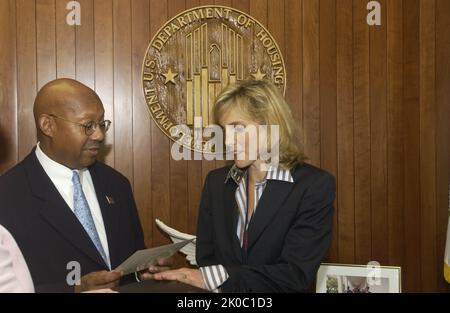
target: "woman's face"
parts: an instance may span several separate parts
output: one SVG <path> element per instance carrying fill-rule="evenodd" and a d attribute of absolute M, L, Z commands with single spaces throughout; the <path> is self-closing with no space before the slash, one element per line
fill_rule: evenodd
<path fill-rule="evenodd" d="M 233 108 L 223 114 L 220 120 L 220 123 L 224 131 L 225 139 L 225 143 L 227 154 L 227 160 L 231 153 L 235 163 L 239 168 L 244 168 L 249 166 L 259 159 L 259 148 L 265 148 L 259 145 L 260 141 L 264 143 L 266 142 L 265 137 L 266 137 L 265 132 L 259 129 L 260 124 L 252 120 L 240 113 L 238 109 Z"/>

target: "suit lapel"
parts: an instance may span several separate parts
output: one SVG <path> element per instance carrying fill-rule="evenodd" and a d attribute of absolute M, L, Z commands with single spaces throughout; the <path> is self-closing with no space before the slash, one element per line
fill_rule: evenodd
<path fill-rule="evenodd" d="M 232 247 L 233 252 L 240 262 L 242 262 L 242 254 L 239 240 L 236 233 L 237 228 L 238 216 L 238 211 L 237 204 L 235 198 L 236 184 L 230 179 L 225 185 L 224 197 L 222 201 L 223 209 L 225 217 L 225 225 L 228 237 Z"/>
<path fill-rule="evenodd" d="M 107 238 L 110 257 L 111 266 L 113 269 L 120 264 L 116 264 L 116 260 L 118 260 L 118 254 L 117 247 L 116 243 L 121 241 L 116 238 L 118 235 L 119 218 L 118 214 L 119 212 L 118 205 L 115 201 L 114 195 L 108 187 L 101 178 L 98 172 L 98 168 L 95 164 L 88 169 L 90 173 L 92 178 L 96 194 L 101 211 L 102 215 Z"/>
<path fill-rule="evenodd" d="M 25 161 L 25 166 L 32 191 L 34 196 L 42 200 L 42 206 L 39 208 L 41 216 L 53 227 L 68 241 L 94 261 L 103 266 L 106 266 L 101 256 L 97 250 L 81 224 L 66 203 L 50 179 L 45 172 L 35 155 L 34 149 Z"/>
<path fill-rule="evenodd" d="M 257 240 L 283 204 L 295 184 L 276 180 L 268 180 L 267 185 L 258 203 L 255 213 L 248 226 L 249 242 L 249 250 Z"/>

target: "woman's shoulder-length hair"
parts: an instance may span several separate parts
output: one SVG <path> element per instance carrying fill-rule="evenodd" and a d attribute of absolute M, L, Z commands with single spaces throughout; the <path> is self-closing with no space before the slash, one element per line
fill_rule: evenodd
<path fill-rule="evenodd" d="M 305 158 L 304 156 L 299 127 L 295 121 L 290 108 L 279 89 L 271 82 L 267 80 L 243 80 L 230 85 L 224 89 L 215 101 L 213 115 L 215 124 L 219 124 L 220 120 L 224 113 L 234 108 L 238 108 L 241 113 L 245 116 L 261 125 L 278 125 L 279 129 L 279 166 L 286 169 L 292 169 L 295 165 L 303 162 Z"/>

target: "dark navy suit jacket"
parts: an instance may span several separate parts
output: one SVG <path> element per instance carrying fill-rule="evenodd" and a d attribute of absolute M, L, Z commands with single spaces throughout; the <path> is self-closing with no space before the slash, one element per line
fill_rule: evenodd
<path fill-rule="evenodd" d="M 96 271 L 109 270 L 81 224 L 66 203 L 40 164 L 34 150 L 22 161 L 0 178 L 0 223 L 9 230 L 17 242 L 28 265 L 37 292 L 56 292 L 73 291 L 73 287 L 68 286 L 66 279 L 68 275 L 73 268 L 67 269 L 69 262 L 76 261 L 81 265 L 81 276 Z M 111 265 L 113 269 L 137 250 L 145 248 L 143 234 L 130 184 L 125 177 L 110 167 L 100 162 L 96 162 L 89 169 L 93 182 L 103 218 L 109 247 Z"/>
<path fill-rule="evenodd" d="M 200 205 L 198 221 L 196 258 L 199 266 L 222 264 L 229 274 L 229 278 L 222 286 L 222 292 L 299 292 L 309 290 L 319 266 L 329 248 L 332 233 L 333 203 L 335 196 L 335 180 L 330 174 L 313 166 L 303 163 L 291 171 L 294 183 L 274 180 L 268 180 L 266 186 L 254 215 L 249 224 L 248 233 L 249 241 L 247 255 L 243 254 L 236 232 L 238 217 L 238 212 L 235 196 L 236 184 L 232 178 L 225 182 L 230 166 L 211 171 L 208 175 L 205 183 Z"/>

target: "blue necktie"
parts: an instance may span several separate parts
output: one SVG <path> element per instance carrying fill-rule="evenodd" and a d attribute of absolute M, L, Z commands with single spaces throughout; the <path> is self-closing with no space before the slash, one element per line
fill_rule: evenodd
<path fill-rule="evenodd" d="M 109 266 L 109 261 L 104 250 L 99 237 L 90 209 L 81 185 L 79 175 L 77 171 L 73 171 L 72 182 L 73 182 L 74 190 L 73 198 L 74 202 L 74 212 L 76 216 L 82 225 L 94 244 L 100 254 L 107 265 Z"/>

